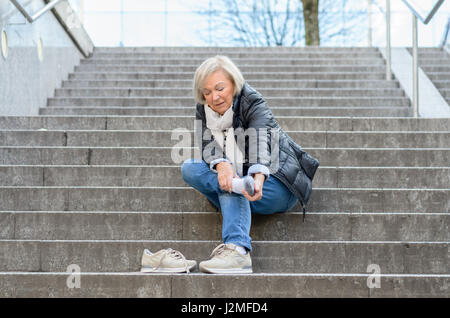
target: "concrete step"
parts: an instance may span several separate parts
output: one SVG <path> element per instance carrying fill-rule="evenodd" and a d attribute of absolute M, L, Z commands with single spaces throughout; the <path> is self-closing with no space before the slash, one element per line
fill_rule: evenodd
<path fill-rule="evenodd" d="M 0 199 L 2 203 L 2 210 L 21 211 L 141 211 L 147 212 L 152 211 L 198 212 L 215 211 L 215 209 L 201 193 L 190 187 L 35 187 L 4 187 L 0 188 Z M 365 189 L 349 188 L 314 188 L 308 206 L 308 211 L 315 212 L 376 212 L 445 213 L 450 212 L 450 189 L 392 189 L 370 188 Z M 301 204 L 297 203 L 291 211 L 295 212 L 302 211 Z"/>
<path fill-rule="evenodd" d="M 88 116 L 42 115 L 40 116 L 0 116 L 0 126 L 4 130 L 37 130 L 41 129 L 54 130 L 162 130 L 179 128 L 194 129 L 195 115 L 127 116 Z M 450 118 L 406 118 L 384 117 L 311 117 L 289 116 L 276 116 L 277 121 L 285 131 L 293 130 L 314 131 L 409 131 L 413 132 L 450 131 Z M 195 109 L 191 108 L 192 114 Z"/>
<path fill-rule="evenodd" d="M 243 66 L 239 68 L 243 73 L 258 72 L 272 73 L 287 72 L 287 73 L 291 72 L 295 73 L 302 72 L 383 72 L 386 67 L 369 64 L 367 65 L 355 65 L 351 64 L 347 65 L 339 64 L 341 65 L 324 65 L 320 66 L 312 65 L 305 65 L 301 66 L 295 65 L 275 65 L 253 66 Z M 75 72 L 81 71 L 82 72 L 92 71 L 99 72 L 136 72 L 140 73 L 153 72 L 189 72 L 193 74 L 199 65 L 180 65 L 176 66 L 166 65 L 122 65 L 113 63 L 115 64 L 94 65 L 82 64 L 74 68 Z"/>
<path fill-rule="evenodd" d="M 249 56 L 245 58 L 233 58 L 233 61 L 239 68 L 247 66 L 256 65 L 262 66 L 269 65 L 384 65 L 384 61 L 381 57 L 373 58 L 351 58 L 347 57 L 333 58 L 321 58 L 323 57 L 305 58 L 296 57 L 294 58 L 283 58 L 278 56 L 274 57 L 274 56 L 263 58 Z M 188 57 L 172 58 L 173 57 L 165 58 L 137 58 L 133 56 L 129 56 L 125 58 L 102 58 L 94 57 L 89 59 L 81 60 L 79 65 L 95 65 L 99 66 L 104 64 L 111 65 L 156 65 L 179 66 L 195 65 L 199 66 L 205 59 Z"/>
<path fill-rule="evenodd" d="M 139 107 L 135 107 L 129 106 L 125 107 L 115 106 L 117 107 L 100 106 L 94 107 L 84 106 L 80 107 L 62 106 L 53 106 L 51 107 L 44 107 L 39 109 L 39 115 L 48 115 L 97 116 L 101 115 L 108 116 L 152 116 L 150 115 L 164 116 L 168 115 L 175 116 L 191 116 L 194 112 L 193 106 L 177 107 L 175 106 L 170 108 L 153 106 Z M 413 112 L 412 107 L 387 107 L 377 106 L 376 108 L 366 107 L 317 107 L 305 107 L 297 108 L 289 107 L 269 106 L 275 116 L 326 116 L 331 117 L 335 116 L 372 117 L 411 117 Z"/>
<path fill-rule="evenodd" d="M 430 64 L 429 62 L 435 60 L 446 60 L 450 57 L 449 56 L 447 53 L 443 52 L 437 52 L 435 53 L 419 53 L 418 58 L 419 66 L 422 65 L 423 61 L 426 61 L 427 63 L 423 65 Z M 411 57 L 412 55 L 412 51 L 411 53 Z"/>
<path fill-rule="evenodd" d="M 217 212 L 112 212 L 97 211 L 93 212 L 59 211 L 26 212 L 22 211 L 2 211 L 0 215 L 1 224 L 0 239 L 9 240 L 165 240 L 221 240 L 221 214 Z M 308 214 L 306 222 L 302 223 L 302 213 L 288 212 L 272 215 L 252 215 L 251 238 L 255 241 L 406 241 L 423 242 L 450 241 L 450 213 L 347 213 L 343 212 L 329 213 L 314 212 Z"/>
<path fill-rule="evenodd" d="M 90 298 L 94 297 L 137 298 L 161 297 L 168 298 L 252 298 L 259 297 L 263 298 L 332 297 L 378 297 L 382 298 L 423 297 L 441 297 L 448 298 L 450 281 L 450 275 L 412 274 L 380 274 L 379 288 L 369 288 L 375 279 L 373 274 L 368 273 L 360 274 L 269 274 L 265 273 L 245 275 L 212 275 L 196 273 L 171 275 L 159 274 L 127 273 L 104 273 L 100 272 L 82 273 L 79 276 L 65 271 L 57 273 L 10 273 L 6 272 L 0 273 L 0 297 L 11 297 L 46 298 L 50 297 L 67 298 Z M 74 277 L 80 278 L 80 288 L 68 288 L 67 280 L 75 281 Z M 225 312 L 225 308 L 215 310 L 219 313 Z"/>
<path fill-rule="evenodd" d="M 437 80 L 443 80 L 447 81 L 450 80 L 450 72 L 434 72 L 426 71 L 426 74 L 433 82 Z"/>
<path fill-rule="evenodd" d="M 246 80 L 250 82 L 257 79 L 260 80 L 302 80 L 306 79 L 313 80 L 385 80 L 386 76 L 385 71 L 381 72 L 339 72 L 335 70 L 327 73 L 311 72 L 262 72 L 243 72 L 243 75 Z M 68 75 L 68 80 L 84 80 L 88 79 L 103 80 L 184 80 L 192 80 L 194 71 L 184 72 L 179 71 L 171 72 L 133 72 L 129 71 L 119 72 L 101 72 L 97 71 L 83 72 L 79 71 Z"/>
<path fill-rule="evenodd" d="M 253 80 L 247 82 L 257 90 L 265 88 L 357 88 L 361 89 L 365 88 L 370 89 L 388 89 L 399 88 L 399 84 L 397 81 L 371 80 L 366 81 L 356 80 L 329 81 L 325 80 L 279 80 L 275 81 L 271 80 Z M 116 80 L 70 80 L 62 82 L 62 88 L 149 88 L 190 88 L 192 85 L 192 80 Z"/>
<path fill-rule="evenodd" d="M 449 274 L 449 264 L 448 251 L 450 246 L 450 242 L 402 242 L 380 241 L 374 242 L 354 241 L 253 241 L 251 254 L 253 271 L 257 273 L 367 273 L 368 264 L 377 264 L 383 274 Z M 142 252 L 146 247 L 154 252 L 169 247 L 181 251 L 186 258 L 200 261 L 209 259 L 211 252 L 221 241 L 177 241 L 173 240 L 157 241 L 88 240 L 74 241 L 65 240 L 59 241 L 37 240 L 0 240 L 0 249 L 3 255 L 8 255 L 6 262 L 0 262 L 0 271 L 58 272 L 65 271 L 70 264 L 77 264 L 83 272 L 140 272 Z M 324 259 L 333 259 L 333 262 L 324 262 Z"/>
<path fill-rule="evenodd" d="M 270 97 L 265 99 L 269 106 L 285 106 L 296 107 L 305 106 L 309 107 L 314 106 L 320 107 L 325 106 L 331 107 L 350 106 L 367 107 L 390 106 L 394 107 L 401 106 L 410 106 L 411 103 L 409 99 L 405 97 L 336 97 L 332 98 L 312 97 L 301 98 L 289 97 Z M 48 98 L 47 106 L 139 106 L 165 106 L 169 107 L 176 106 L 186 106 L 195 104 L 194 99 L 191 97 L 144 97 L 139 98 L 135 97 L 121 97 L 113 98 L 101 97 L 97 98 L 93 97 L 80 98 L 72 97 L 59 98 Z"/>
<path fill-rule="evenodd" d="M 440 65 L 445 65 L 443 66 L 450 64 L 450 58 L 441 56 L 443 57 L 435 58 L 428 58 L 430 57 L 420 59 L 419 62 L 419 66 L 421 67 L 425 66 Z"/>
<path fill-rule="evenodd" d="M 120 131 L 95 130 L 83 131 L 79 130 L 69 131 L 41 131 L 19 130 L 8 130 L 0 131 L 0 146 L 59 146 L 82 147 L 178 147 L 181 143 L 193 146 L 194 132 L 180 127 L 183 131 L 181 135 L 173 130 Z M 450 148 L 450 132 L 411 132 L 370 132 L 366 131 L 362 132 L 352 131 L 347 132 L 341 131 L 285 131 L 297 144 L 303 147 L 316 148 L 446 148 Z"/>
<path fill-rule="evenodd" d="M 285 52 L 298 53 L 306 52 L 307 53 L 325 53 L 330 52 L 334 53 L 338 52 L 347 53 L 354 52 L 375 53 L 379 53 L 378 49 L 374 47 L 282 47 L 276 46 L 278 47 L 247 47 L 243 48 L 229 47 L 96 47 L 93 54 L 102 53 L 164 53 L 168 54 L 179 53 L 199 53 L 203 52 L 215 54 L 224 53 L 237 53 L 241 52 L 247 54 L 255 52 L 267 52 L 271 53 L 275 52 L 278 54 Z"/>
<path fill-rule="evenodd" d="M 168 187 L 187 186 L 181 176 L 180 166 L 53 166 L 2 165 L 0 169 L 0 186 L 87 186 L 152 187 L 157 186 Z M 321 167 L 315 175 L 314 186 L 324 188 L 349 188 L 353 187 L 364 188 L 383 188 L 450 189 L 450 167 L 436 167 L 432 168 L 424 167 L 384 167 L 380 168 L 360 167 Z"/>
<path fill-rule="evenodd" d="M 449 73 L 450 71 L 450 66 L 447 64 L 442 65 L 438 65 L 434 64 L 435 65 L 422 65 L 421 67 L 426 73 L 430 72 L 431 73 L 438 72 L 445 73 Z"/>
<path fill-rule="evenodd" d="M 405 95 L 403 90 L 399 88 L 388 89 L 376 88 L 363 89 L 351 88 L 309 88 L 304 89 L 296 88 L 263 88 L 258 91 L 267 99 L 274 97 L 296 97 L 300 98 L 305 97 L 381 97 L 404 97 Z M 105 97 L 109 98 L 114 97 L 184 97 L 193 95 L 192 88 L 177 87 L 179 88 L 97 88 L 79 89 L 81 88 L 59 89 L 55 89 L 55 97 Z"/>
<path fill-rule="evenodd" d="M 99 52 L 95 52 L 91 57 L 85 60 L 106 59 L 166 59 L 197 59 L 204 60 L 217 54 L 222 55 L 224 54 L 220 52 L 171 52 L 170 54 L 158 52 L 146 53 L 138 53 L 134 52 L 130 53 Z M 277 52 L 275 55 L 281 59 L 343 59 L 381 59 L 382 55 L 378 52 L 364 52 L 352 51 L 340 52 L 326 51 L 322 52 L 318 51 L 312 52 L 298 51 L 296 52 Z M 227 52 L 225 55 L 234 60 L 241 59 L 273 59 L 275 53 L 266 51 L 240 52 L 234 51 L 232 52 Z"/>
<path fill-rule="evenodd" d="M 439 89 L 450 89 L 450 80 L 438 81 L 437 80 L 433 82 L 435 86 Z"/>
<path fill-rule="evenodd" d="M 441 95 L 446 99 L 450 99 L 450 86 L 449 88 L 443 89 L 440 90 Z"/>
<path fill-rule="evenodd" d="M 443 49 L 438 47 L 420 47 L 417 49 L 421 52 L 443 52 Z M 409 47 L 408 49 L 412 50 L 410 49 L 413 49 Z"/>
<path fill-rule="evenodd" d="M 193 157 L 193 148 L 187 147 L 174 150 L 170 147 L 38 147 L 6 147 L 0 147 L 0 165 L 168 165 L 181 164 L 183 160 Z M 388 148 L 382 149 L 360 148 L 302 148 L 319 160 L 322 166 L 355 167 L 448 167 L 450 153 L 450 149 L 438 149 L 434 148 L 410 149 Z M 175 162 L 172 158 L 172 150 L 180 155 L 180 162 Z"/>
<path fill-rule="evenodd" d="M 333 296 L 386 297 L 449 296 L 450 174 L 449 119 L 411 119 L 411 106 L 397 82 L 385 80 L 384 60 L 377 48 L 143 48 L 96 48 L 93 57 L 84 61 L 48 102 L 51 107 L 41 108 L 40 114 L 59 114 L 64 116 L 22 117 L 0 116 L 0 296 L 65 297 L 137 296 L 196 297 L 266 297 Z M 168 138 L 174 128 L 193 129 L 194 103 L 191 90 L 193 72 L 204 58 L 224 53 L 237 62 L 249 83 L 263 93 L 282 128 L 322 164 L 315 178 L 306 221 L 302 223 L 302 209 L 298 204 L 288 213 L 252 217 L 253 261 L 255 274 L 230 276 L 195 273 L 188 275 L 146 275 L 138 272 L 143 249 L 175 248 L 197 261 L 205 260 L 221 239 L 221 215 L 199 192 L 187 186 L 180 176 L 180 163 L 194 154 L 191 147 L 171 149 L 176 142 Z M 67 288 L 69 264 L 80 265 L 82 288 Z M 368 288 L 370 264 L 380 265 L 382 288 Z M 173 117 L 141 117 L 149 115 L 169 115 Z M 438 77 L 446 80 L 446 73 L 439 72 Z M 183 155 L 177 161 L 173 154 Z"/>
<path fill-rule="evenodd" d="M 90 129 L 95 130 L 107 129 L 107 117 L 103 116 L 47 116 L 0 116 L 0 126 L 2 130 L 12 129 L 35 130 L 43 129 L 52 130 L 86 130 Z"/>

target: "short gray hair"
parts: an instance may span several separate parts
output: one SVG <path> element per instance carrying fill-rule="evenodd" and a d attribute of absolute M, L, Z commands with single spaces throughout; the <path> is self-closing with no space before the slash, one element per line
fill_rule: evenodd
<path fill-rule="evenodd" d="M 219 55 L 206 59 L 197 69 L 194 76 L 193 91 L 196 102 L 202 104 L 206 102 L 202 93 L 204 81 L 213 73 L 218 70 L 222 70 L 224 73 L 234 85 L 234 96 L 240 93 L 244 85 L 244 79 L 242 74 L 238 67 L 226 56 Z"/>

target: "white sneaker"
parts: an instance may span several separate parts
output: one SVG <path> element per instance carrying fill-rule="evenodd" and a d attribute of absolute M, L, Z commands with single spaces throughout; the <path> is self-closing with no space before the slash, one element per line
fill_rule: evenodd
<path fill-rule="evenodd" d="M 200 271 L 207 273 L 226 274 L 252 273 L 252 264 L 249 251 L 244 256 L 236 250 L 236 245 L 229 243 L 231 244 L 221 244 L 213 250 L 211 259 L 206 261 L 200 262 L 199 267 Z"/>
<path fill-rule="evenodd" d="M 155 253 L 151 253 L 151 250 L 145 249 L 142 256 L 141 266 L 141 272 L 155 272 L 176 273 L 180 273 L 185 272 L 189 273 L 197 264 L 195 260 L 186 260 L 183 254 L 178 251 L 168 248 L 159 251 Z"/>

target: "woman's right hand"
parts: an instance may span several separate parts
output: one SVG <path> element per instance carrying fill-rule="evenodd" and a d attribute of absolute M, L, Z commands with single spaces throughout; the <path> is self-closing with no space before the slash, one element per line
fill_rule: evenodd
<path fill-rule="evenodd" d="M 216 165 L 216 171 L 218 172 L 218 176 L 217 176 L 219 184 L 222 190 L 226 191 L 230 193 L 232 192 L 232 179 L 235 175 L 234 170 L 231 164 L 227 162 L 220 162 L 220 163 Z"/>

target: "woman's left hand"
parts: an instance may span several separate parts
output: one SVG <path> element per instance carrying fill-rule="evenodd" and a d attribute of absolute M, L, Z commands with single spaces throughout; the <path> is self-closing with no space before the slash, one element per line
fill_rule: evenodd
<path fill-rule="evenodd" d="M 259 173 L 254 175 L 254 181 L 255 191 L 253 196 L 250 196 L 246 190 L 243 190 L 242 193 L 249 201 L 256 201 L 261 199 L 263 194 L 263 185 L 265 180 L 265 176 L 263 174 Z"/>

